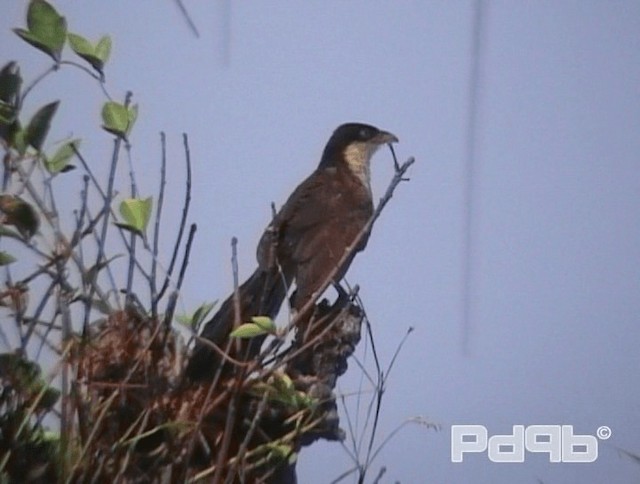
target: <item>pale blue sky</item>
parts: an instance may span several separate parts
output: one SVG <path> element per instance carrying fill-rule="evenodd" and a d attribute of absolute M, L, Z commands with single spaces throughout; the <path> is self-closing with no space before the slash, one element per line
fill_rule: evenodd
<path fill-rule="evenodd" d="M 460 1 L 388 2 L 376 1 L 236 2 L 226 15 L 225 2 L 186 2 L 202 36 L 194 39 L 172 1 L 58 2 L 54 3 L 67 17 L 71 29 L 94 39 L 106 32 L 114 38 L 114 50 L 106 71 L 110 92 L 118 98 L 131 89 L 141 112 L 132 136 L 134 160 L 142 195 L 154 194 L 159 164 L 159 130 L 165 130 L 170 145 L 171 203 L 166 221 L 178 220 L 184 176 L 180 133 L 189 133 L 194 167 L 193 220 L 200 225 L 181 304 L 186 309 L 226 295 L 231 286 L 229 238 L 238 236 L 242 275 L 253 271 L 255 245 L 270 216 L 270 201 L 282 204 L 293 187 L 315 167 L 328 135 L 342 121 L 366 121 L 399 135 L 398 157 L 416 156 L 410 182 L 402 185 L 376 225 L 367 250 L 358 256 L 347 279 L 359 284 L 383 362 L 388 361 L 409 325 L 416 328 L 398 358 L 386 392 L 379 431 L 381 439 L 404 420 L 419 415 L 443 426 L 438 434 L 415 424 L 406 427 L 389 443 L 373 466 L 372 478 L 382 464 L 388 469 L 382 482 L 564 483 L 637 482 L 640 466 L 616 453 L 617 446 L 640 454 L 640 350 L 640 3 L 633 1 L 485 1 L 485 50 L 482 64 L 475 180 L 470 352 L 462 351 L 461 320 L 465 126 L 467 121 L 473 3 Z M 459 464 L 449 462 L 451 424 L 483 424 L 493 434 L 510 432 L 512 424 L 571 424 L 580 434 L 593 434 L 601 424 L 614 432 L 593 464 L 550 464 L 544 455 L 528 455 L 524 464 L 494 464 L 478 454 Z M 76 71 L 64 69 L 31 96 L 26 111 L 54 98 L 63 99 L 52 141 L 73 134 L 85 140 L 83 145 L 97 171 L 106 170 L 112 142 L 96 129 L 102 96 L 97 86 Z M 0 62 L 18 58 L 25 78 L 32 78 L 49 66 L 48 59 L 20 41 L 8 28 L 23 25 L 23 2 L 13 2 L 0 19 Z M 302 451 L 299 466 L 300 483 L 327 483 L 351 465 L 338 443 L 322 443 Z M 392 174 L 391 158 L 384 150 L 373 161 L 374 192 L 380 196 Z M 354 364 L 339 386 L 346 393 L 357 391 L 360 373 Z M 70 184 L 73 197 L 80 187 Z"/>

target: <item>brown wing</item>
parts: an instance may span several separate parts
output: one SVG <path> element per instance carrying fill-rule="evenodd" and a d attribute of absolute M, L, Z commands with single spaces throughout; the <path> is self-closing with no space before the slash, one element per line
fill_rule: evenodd
<path fill-rule="evenodd" d="M 278 262 L 291 277 L 295 277 L 297 286 L 296 306 L 300 306 L 323 284 L 367 222 L 373 210 L 370 196 L 363 185 L 348 174 L 334 169 L 317 170 L 295 190 L 276 217 L 272 225 L 273 232 L 266 231 L 259 245 L 259 261 L 269 240 L 267 233 L 277 233 L 277 252 Z M 366 243 L 366 236 L 351 256 L 342 266 L 334 278 L 337 281 L 341 279 L 348 268 L 356 252 L 362 249 Z"/>

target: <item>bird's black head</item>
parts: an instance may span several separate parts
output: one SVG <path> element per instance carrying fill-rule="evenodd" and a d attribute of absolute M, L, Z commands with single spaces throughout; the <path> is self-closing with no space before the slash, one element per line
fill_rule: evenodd
<path fill-rule="evenodd" d="M 381 145 L 398 142 L 398 138 L 390 132 L 381 130 L 371 125 L 360 123 L 346 123 L 339 126 L 333 133 L 326 145 L 319 167 L 326 168 L 344 164 L 364 183 L 368 186 L 369 172 L 369 163 L 372 156 Z"/>

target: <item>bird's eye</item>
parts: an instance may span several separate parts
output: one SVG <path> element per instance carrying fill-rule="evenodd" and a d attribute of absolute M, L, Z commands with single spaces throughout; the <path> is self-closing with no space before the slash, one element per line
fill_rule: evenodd
<path fill-rule="evenodd" d="M 369 134 L 370 136 L 369 130 L 366 128 L 361 128 L 359 132 L 359 137 L 362 139 L 366 139 L 370 137 Z"/>

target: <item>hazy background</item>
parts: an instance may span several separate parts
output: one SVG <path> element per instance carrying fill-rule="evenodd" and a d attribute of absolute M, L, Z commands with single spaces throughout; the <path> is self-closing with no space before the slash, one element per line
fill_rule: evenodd
<path fill-rule="evenodd" d="M 421 416 L 442 426 L 439 433 L 413 423 L 399 432 L 374 463 L 369 483 L 383 464 L 388 470 L 381 482 L 638 483 L 640 466 L 616 451 L 619 447 L 640 454 L 639 326 L 640 312 L 640 1 L 483 1 L 474 165 L 470 173 L 466 156 L 475 3 L 460 1 L 185 2 L 201 34 L 195 38 L 172 0 L 80 2 L 58 0 L 53 3 L 67 18 L 70 30 L 94 39 L 107 32 L 115 40 L 112 57 L 106 68 L 109 91 L 120 100 L 131 89 L 141 111 L 132 135 L 134 162 L 142 195 L 154 195 L 159 173 L 159 130 L 165 130 L 170 148 L 170 196 L 165 228 L 177 229 L 184 183 L 181 132 L 189 133 L 195 174 L 192 218 L 199 227 L 180 307 L 188 312 L 204 301 L 225 297 L 231 288 L 230 237 L 238 236 L 242 276 L 253 271 L 255 245 L 270 216 L 270 201 L 282 204 L 295 185 L 313 170 L 331 130 L 344 121 L 365 121 L 398 134 L 401 161 L 412 155 L 418 160 L 378 222 L 366 251 L 358 256 L 347 278 L 360 286 L 383 362 L 388 362 L 408 327 L 415 327 L 391 374 L 382 410 L 379 441 L 409 417 Z M 471 455 L 461 464 L 450 463 L 450 425 L 483 424 L 491 434 L 509 433 L 513 424 L 571 424 L 577 434 L 594 434 L 601 424 L 612 428 L 612 438 L 599 444 L 599 460 L 590 464 L 550 464 L 546 455 L 527 454 L 524 464 L 493 464 L 484 455 Z M 49 143 L 73 134 L 84 139 L 83 148 L 98 173 L 107 171 L 112 139 L 97 129 L 103 96 L 96 84 L 79 71 L 67 68 L 44 81 L 29 98 L 25 113 L 53 99 L 63 99 Z M 24 24 L 25 2 L 5 2 L 0 20 L 0 63 L 19 59 L 24 78 L 32 79 L 51 64 L 9 30 Z M 326 483 L 353 465 L 338 443 L 320 443 L 302 451 L 298 465 L 300 482 Z M 472 212 L 469 326 L 463 326 L 465 221 L 468 207 Z M 385 149 L 373 161 L 374 192 L 379 198 L 393 173 L 390 156 Z M 353 363 L 339 389 L 350 396 L 360 388 L 360 373 Z M 79 184 L 68 191 L 71 203 L 78 199 Z M 166 233 L 165 250 L 169 250 L 175 234 Z"/>

